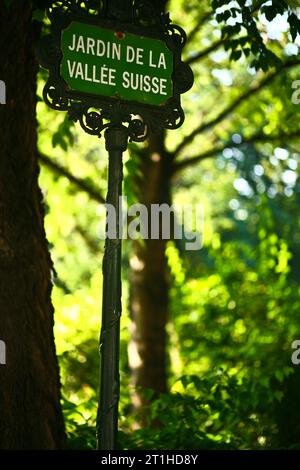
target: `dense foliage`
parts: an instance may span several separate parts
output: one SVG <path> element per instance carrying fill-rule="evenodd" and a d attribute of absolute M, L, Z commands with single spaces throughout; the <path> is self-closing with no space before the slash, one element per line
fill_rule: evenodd
<path fill-rule="evenodd" d="M 195 71 L 195 87 L 184 100 L 187 119 L 183 129 L 165 138 L 171 154 L 176 155 L 177 166 L 173 181 L 173 198 L 176 203 L 202 203 L 205 209 L 204 246 L 199 252 L 187 252 L 180 242 L 169 242 L 167 253 L 172 280 L 168 352 L 169 392 L 154 399 L 151 390 L 146 391 L 150 407 L 140 420 L 132 410 L 127 347 L 130 321 L 127 309 L 131 242 L 124 243 L 124 288 L 121 348 L 121 366 L 120 445 L 124 448 L 171 449 L 235 449 L 300 448 L 300 415 L 297 405 L 297 390 L 300 384 L 300 370 L 291 363 L 292 341 L 299 338 L 300 306 L 300 273 L 298 262 L 300 251 L 300 194 L 299 171 L 300 147 L 299 106 L 292 103 L 292 82 L 300 77 L 299 48 L 300 44 L 297 2 L 193 1 L 170 1 L 171 17 L 190 32 L 186 56 Z M 65 417 L 71 448 L 94 448 L 94 424 L 97 392 L 98 342 L 101 290 L 101 255 L 103 244 L 98 235 L 104 220 L 103 195 L 106 190 L 106 157 L 103 144 L 86 136 L 62 117 L 48 110 L 38 102 L 39 135 L 42 169 L 40 178 L 47 206 L 46 226 L 55 265 L 53 299 L 56 311 L 56 339 L 62 374 Z M 133 177 L 139 174 L 139 153 L 134 145 L 126 157 L 124 190 L 130 201 L 138 200 Z M 41 73 L 39 95 L 44 80 Z"/>

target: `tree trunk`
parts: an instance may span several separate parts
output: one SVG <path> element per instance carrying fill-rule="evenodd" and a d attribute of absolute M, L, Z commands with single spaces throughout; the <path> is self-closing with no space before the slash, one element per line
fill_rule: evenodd
<path fill-rule="evenodd" d="M 56 449 L 63 446 L 65 434 L 60 403 L 60 389 L 58 367 L 55 351 L 53 332 L 53 308 L 51 302 L 51 270 L 52 266 L 44 230 L 42 196 L 38 186 L 38 173 L 36 139 L 36 66 L 34 58 L 34 33 L 31 21 L 31 3 L 27 1 L 13 0 L 7 8 L 1 1 L 0 20 L 0 49 L 1 53 L 0 70 L 0 78 L 5 81 L 7 89 L 7 104 L 0 106 L 0 299 L 0 339 L 6 343 L 6 365 L 0 365 L 0 449 Z"/>
<path fill-rule="evenodd" d="M 133 402 L 136 409 L 144 404 L 143 389 L 150 388 L 158 393 L 167 391 L 166 350 L 166 325 L 168 317 L 168 304 L 169 280 L 167 262 L 165 252 L 167 240 L 146 240 L 144 245 L 139 243 L 135 243 L 135 249 L 130 261 L 131 274 L 130 308 L 132 319 L 132 338 L 129 345 L 129 361 L 132 373 L 134 387 Z M 170 192 L 171 162 L 164 145 L 164 134 L 157 136 L 152 136 L 141 162 L 143 177 L 141 181 L 141 203 L 145 204 L 149 211 L 152 204 L 170 203 Z"/>

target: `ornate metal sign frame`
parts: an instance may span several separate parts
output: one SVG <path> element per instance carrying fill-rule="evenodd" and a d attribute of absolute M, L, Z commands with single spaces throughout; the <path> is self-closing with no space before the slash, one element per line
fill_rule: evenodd
<path fill-rule="evenodd" d="M 193 74 L 189 66 L 183 62 L 181 58 L 182 50 L 186 42 L 186 34 L 182 28 L 172 24 L 168 14 L 158 14 L 150 2 L 145 0 L 134 0 L 131 19 L 122 14 L 122 5 L 114 12 L 106 0 L 57 0 L 46 11 L 51 24 L 51 32 L 41 40 L 38 49 L 39 60 L 42 66 L 49 70 L 49 76 L 43 92 L 43 98 L 47 105 L 56 110 L 67 111 L 71 120 L 79 122 L 86 133 L 93 135 L 101 136 L 102 131 L 113 125 L 128 123 L 128 133 L 131 141 L 144 141 L 150 133 L 165 129 L 177 129 L 184 123 L 184 113 L 181 106 L 181 95 L 190 89 L 193 84 Z M 68 27 L 72 21 L 76 21 L 101 26 L 117 31 L 124 31 L 164 41 L 172 53 L 174 58 L 172 79 L 173 85 L 173 95 L 163 106 L 154 106 L 116 98 L 100 97 L 80 92 L 70 91 L 60 73 L 60 64 L 62 59 L 61 44 L 61 32 Z"/>
<path fill-rule="evenodd" d="M 172 24 L 168 14 L 160 13 L 163 7 L 156 8 L 150 0 L 58 0 L 50 2 L 51 6 L 46 10 L 50 23 L 50 34 L 43 37 L 38 47 L 39 63 L 50 72 L 43 92 L 44 101 L 55 110 L 68 112 L 70 119 L 79 122 L 86 133 L 100 137 L 103 130 L 108 154 L 108 190 L 106 202 L 116 209 L 116 220 L 119 220 L 119 199 L 122 193 L 122 154 L 127 148 L 129 139 L 136 142 L 144 141 L 150 133 L 166 129 L 177 129 L 184 123 L 184 113 L 181 106 L 181 95 L 193 86 L 193 74 L 189 66 L 183 63 L 181 59 L 182 50 L 186 42 L 186 35 L 182 28 Z M 158 39 L 164 42 L 173 55 L 173 72 L 172 76 L 173 96 L 162 105 L 152 105 L 129 101 L 115 97 L 104 97 L 87 93 L 71 91 L 62 76 L 60 70 L 63 57 L 61 47 L 61 34 L 73 21 L 105 27 L 117 32 L 130 32 L 146 38 Z M 100 369 L 100 389 L 96 428 L 98 447 L 103 450 L 112 450 L 116 448 L 118 423 L 119 379 L 119 356 L 121 301 L 121 240 L 118 234 L 116 238 L 106 237 L 103 267 L 103 287 L 102 320 L 100 343 L 101 362 Z"/>

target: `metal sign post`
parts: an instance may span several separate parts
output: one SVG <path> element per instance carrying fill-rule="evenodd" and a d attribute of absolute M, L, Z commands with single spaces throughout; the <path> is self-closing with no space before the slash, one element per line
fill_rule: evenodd
<path fill-rule="evenodd" d="M 105 135 L 106 147 L 109 154 L 108 191 L 106 202 L 115 208 L 116 220 L 116 239 L 106 238 L 103 266 L 103 298 L 102 327 L 100 339 L 101 362 L 100 373 L 100 390 L 96 429 L 99 449 L 114 450 L 117 438 L 119 390 L 119 354 L 120 332 L 121 302 L 121 248 L 119 202 L 122 192 L 122 178 L 123 174 L 122 163 L 122 153 L 127 149 L 128 137 L 127 127 L 120 125 L 106 129 Z"/>
<path fill-rule="evenodd" d="M 181 55 L 187 37 L 181 27 L 172 24 L 169 15 L 157 10 L 149 0 L 55 0 L 47 11 L 51 24 L 51 33 L 41 39 L 38 49 L 39 60 L 42 66 L 50 71 L 43 93 L 44 100 L 52 109 L 68 112 L 69 118 L 80 123 L 85 132 L 100 137 L 104 130 L 109 162 L 107 203 L 112 205 L 116 212 L 116 228 L 114 237 L 106 236 L 105 251 L 103 263 L 103 296 L 102 327 L 100 340 L 101 362 L 101 378 L 97 425 L 98 447 L 103 450 L 112 450 L 116 448 L 118 417 L 119 387 L 119 358 L 121 299 L 121 236 L 119 228 L 119 198 L 122 193 L 122 154 L 127 149 L 128 141 L 143 142 L 150 133 L 168 129 L 177 129 L 183 124 L 184 116 L 180 101 L 181 94 L 189 90 L 193 83 L 193 75 L 190 67 L 182 62 Z"/>

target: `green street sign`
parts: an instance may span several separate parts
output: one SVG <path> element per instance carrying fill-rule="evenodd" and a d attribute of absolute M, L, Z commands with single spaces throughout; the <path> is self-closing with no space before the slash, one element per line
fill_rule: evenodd
<path fill-rule="evenodd" d="M 182 51 L 187 39 L 185 32 L 180 26 L 173 24 L 168 14 L 164 12 L 164 1 L 162 6 L 154 6 L 152 0 L 51 0 L 47 9 L 47 14 L 50 21 L 50 31 L 40 39 L 37 49 L 40 64 L 50 72 L 43 91 L 43 97 L 46 104 L 55 110 L 67 112 L 70 119 L 79 123 L 86 133 L 100 137 L 104 130 L 105 144 L 109 156 L 107 204 L 114 206 L 119 221 L 119 201 L 122 194 L 122 154 L 127 148 L 129 142 L 144 142 L 150 133 L 160 132 L 164 129 L 177 129 L 184 123 L 184 112 L 181 106 L 181 95 L 192 87 L 194 78 L 191 68 L 182 61 Z M 106 237 L 103 265 L 103 283 L 102 322 L 100 338 L 101 365 L 100 370 L 101 379 L 96 428 L 98 448 L 102 450 L 112 450 L 116 449 L 119 393 L 119 357 L 121 302 L 121 241 L 116 227 L 117 238 Z"/>
<path fill-rule="evenodd" d="M 48 34 L 43 35 L 37 46 L 37 54 L 41 65 L 50 72 L 43 91 L 43 97 L 46 104 L 57 111 L 66 111 L 70 119 L 79 123 L 88 134 L 100 136 L 102 131 L 117 122 L 127 123 L 130 140 L 139 142 L 145 140 L 150 133 L 158 132 L 164 129 L 177 129 L 183 124 L 185 116 L 181 104 L 181 95 L 192 87 L 194 78 L 191 68 L 182 61 L 182 53 L 186 40 L 186 34 L 181 27 L 172 23 L 168 14 L 160 14 L 150 0 L 123 0 L 95 1 L 64 0 L 59 2 L 53 1 L 47 11 L 50 26 Z M 121 13 L 127 8 L 129 12 L 128 16 Z"/>
<path fill-rule="evenodd" d="M 173 96 L 173 84 L 172 80 L 173 68 L 173 54 L 168 48 L 165 42 L 159 39 L 144 36 L 125 31 L 118 31 L 78 21 L 72 21 L 68 27 L 61 32 L 61 50 L 63 55 L 60 67 L 60 72 L 67 85 L 69 91 L 86 93 L 90 95 L 121 99 L 149 105 L 162 106 Z"/>

